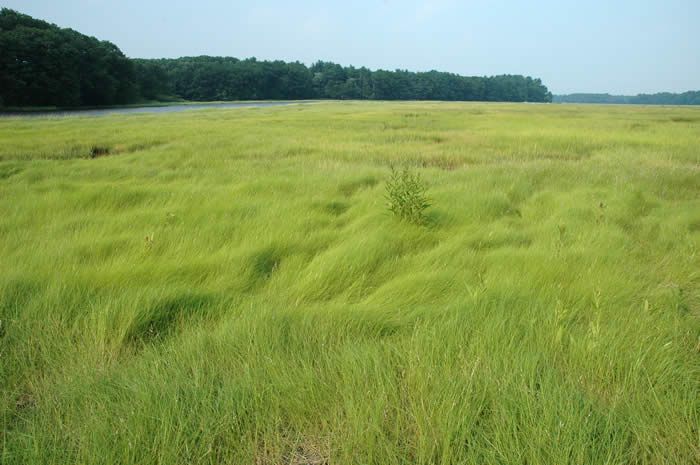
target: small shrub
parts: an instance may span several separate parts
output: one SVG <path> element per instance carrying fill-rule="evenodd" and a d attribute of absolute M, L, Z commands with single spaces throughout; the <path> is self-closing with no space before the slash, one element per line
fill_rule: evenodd
<path fill-rule="evenodd" d="M 386 185 L 386 196 L 388 203 L 388 209 L 401 219 L 416 224 L 424 224 L 426 219 L 424 212 L 430 205 L 429 201 L 425 193 L 426 188 L 419 174 L 413 172 L 407 168 L 399 170 L 392 166 L 390 178 Z"/>
<path fill-rule="evenodd" d="M 109 155 L 111 151 L 110 147 L 101 145 L 93 145 L 90 149 L 90 158 L 96 158 Z"/>

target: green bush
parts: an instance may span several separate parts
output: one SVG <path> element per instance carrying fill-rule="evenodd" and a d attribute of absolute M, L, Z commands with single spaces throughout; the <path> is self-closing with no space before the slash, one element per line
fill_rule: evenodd
<path fill-rule="evenodd" d="M 429 201 L 425 193 L 426 187 L 419 174 L 413 172 L 407 168 L 399 170 L 392 166 L 390 178 L 387 182 L 386 187 L 386 196 L 388 203 L 388 209 L 401 219 L 416 224 L 424 224 L 426 218 L 424 212 L 430 205 Z"/>

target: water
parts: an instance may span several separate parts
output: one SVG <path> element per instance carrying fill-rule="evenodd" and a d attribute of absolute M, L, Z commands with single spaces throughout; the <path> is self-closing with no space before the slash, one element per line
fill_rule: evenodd
<path fill-rule="evenodd" d="M 255 102 L 247 103 L 213 103 L 181 104 L 165 106 L 152 106 L 121 108 L 57 111 L 35 112 L 0 113 L 0 117 L 6 117 L 10 116 L 15 117 L 62 117 L 79 116 L 96 117 L 117 114 L 163 113 L 172 113 L 186 111 L 208 109 L 223 109 L 253 107 L 264 107 L 288 105 L 293 104 L 293 102 Z"/>

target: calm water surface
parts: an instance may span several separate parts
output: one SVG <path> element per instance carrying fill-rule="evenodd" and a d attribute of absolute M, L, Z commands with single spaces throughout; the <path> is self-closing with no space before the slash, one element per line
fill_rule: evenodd
<path fill-rule="evenodd" d="M 182 104 L 166 106 L 152 106 L 121 108 L 100 109 L 88 110 L 56 111 L 17 113 L 0 113 L 0 117 L 61 117 L 82 116 L 95 117 L 116 114 L 160 113 L 172 113 L 186 111 L 208 109 L 220 109 L 254 107 L 263 107 L 278 106 L 294 104 L 294 102 L 259 102 L 243 103 L 237 102 L 235 103 L 212 103 L 190 104 Z"/>

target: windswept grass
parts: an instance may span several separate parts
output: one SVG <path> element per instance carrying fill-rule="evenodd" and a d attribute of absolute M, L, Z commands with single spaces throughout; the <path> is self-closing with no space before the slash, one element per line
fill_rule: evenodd
<path fill-rule="evenodd" d="M 700 113 L 695 108 L 672 108 L 367 102 L 90 118 L 0 119 L 0 372 L 3 464 L 512 464 L 689 464 L 700 462 Z M 418 171 L 432 199 L 423 226 L 399 221 L 386 209 L 385 184 L 392 164 Z"/>

